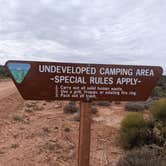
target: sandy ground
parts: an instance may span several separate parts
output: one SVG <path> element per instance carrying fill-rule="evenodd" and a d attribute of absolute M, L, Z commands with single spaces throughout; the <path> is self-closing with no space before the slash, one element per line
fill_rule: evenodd
<path fill-rule="evenodd" d="M 9 115 L 10 115 L 11 112 L 13 112 L 23 105 L 23 100 L 19 94 L 15 86 L 12 82 L 13 81 L 8 80 L 4 80 L 3 82 L 1 79 L 0 84 L 0 118 L 4 118 Z"/>
<path fill-rule="evenodd" d="M 1 81 L 0 84 L 0 100 L 4 99 L 4 98 L 8 97 L 17 91 L 16 90 L 16 89 L 14 85 L 11 81 L 7 80 L 3 81 Z"/>
<path fill-rule="evenodd" d="M 3 82 L 0 82 L 0 166 L 77 166 L 77 160 L 78 139 L 79 131 L 79 123 L 73 120 L 74 114 L 64 114 L 63 111 L 64 102 L 54 101 L 51 102 L 47 101 L 24 101 L 21 97 L 11 81 L 7 81 Z M 118 137 L 118 132 L 120 127 L 120 123 L 126 114 L 124 111 L 124 104 L 115 105 L 117 104 L 113 104 L 109 107 L 98 107 L 98 113 L 92 116 L 91 143 L 91 166 L 115 166 L 120 156 L 124 154 L 119 144 Z"/>

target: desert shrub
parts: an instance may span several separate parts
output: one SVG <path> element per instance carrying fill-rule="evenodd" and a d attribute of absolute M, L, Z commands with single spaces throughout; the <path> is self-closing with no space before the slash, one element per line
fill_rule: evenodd
<path fill-rule="evenodd" d="M 154 141 L 153 143 L 160 146 L 164 146 L 165 143 L 166 145 L 166 141 L 165 128 L 163 127 L 157 128 L 156 125 L 153 129 L 153 137 L 152 137 Z"/>
<path fill-rule="evenodd" d="M 152 97 L 166 97 L 166 76 L 162 76 L 158 82 L 156 87 L 154 89 L 152 93 Z"/>
<path fill-rule="evenodd" d="M 152 97 L 156 96 L 154 97 L 160 97 L 162 94 L 162 88 L 158 86 L 156 86 L 153 91 L 152 93 Z"/>
<path fill-rule="evenodd" d="M 76 121 L 80 121 L 80 111 L 79 111 L 73 116 L 73 120 Z M 96 107 L 92 106 L 91 109 L 92 114 L 96 114 L 98 111 Z"/>
<path fill-rule="evenodd" d="M 28 108 L 32 108 L 37 104 L 35 103 L 31 103 L 27 102 L 29 103 L 25 103 L 25 107 Z"/>
<path fill-rule="evenodd" d="M 13 115 L 13 120 L 20 122 L 23 122 L 24 121 L 24 117 L 23 117 L 19 115 Z"/>
<path fill-rule="evenodd" d="M 92 106 L 91 109 L 92 114 L 96 114 L 98 111 L 96 107 L 94 106 Z"/>
<path fill-rule="evenodd" d="M 56 144 L 53 142 L 46 142 L 43 146 L 42 144 L 42 149 L 46 150 L 47 152 L 47 150 L 50 151 L 54 151 L 56 147 Z"/>
<path fill-rule="evenodd" d="M 93 106 L 97 105 L 96 104 L 96 101 L 92 101 L 91 104 Z"/>
<path fill-rule="evenodd" d="M 144 102 L 139 102 L 142 103 L 144 105 L 144 109 L 148 109 L 152 106 L 155 101 L 155 97 L 154 99 L 152 98 L 150 98 Z"/>
<path fill-rule="evenodd" d="M 150 108 L 151 111 L 153 116 L 148 117 L 146 120 L 144 120 L 143 115 L 138 113 L 132 114 L 130 114 L 122 121 L 120 133 L 121 141 L 122 144 L 125 149 L 130 149 L 136 146 L 140 146 L 144 145 L 155 144 L 159 146 L 164 146 L 166 143 L 166 99 L 161 99 L 153 103 L 153 104 Z"/>
<path fill-rule="evenodd" d="M 34 112 L 35 111 L 40 111 L 44 110 L 44 107 L 43 106 L 35 105 L 33 107 Z"/>
<path fill-rule="evenodd" d="M 144 105 L 141 103 L 136 103 L 128 102 L 130 103 L 126 103 L 125 108 L 126 111 L 134 111 L 135 112 L 144 111 Z"/>
<path fill-rule="evenodd" d="M 73 120 L 79 122 L 80 120 L 80 112 L 79 112 L 75 114 L 73 118 Z"/>
<path fill-rule="evenodd" d="M 137 149 L 134 149 L 126 153 L 126 155 L 120 159 L 117 165 L 118 166 L 165 166 L 166 164 L 166 148 L 164 147 L 160 147 L 153 145 L 149 146 L 145 146 L 141 148 Z"/>
<path fill-rule="evenodd" d="M 13 148 L 15 149 L 19 147 L 19 144 L 13 144 L 12 143 L 11 148 Z"/>
<path fill-rule="evenodd" d="M 156 101 L 150 109 L 152 113 L 154 118 L 157 120 L 162 121 L 166 126 L 166 99 L 161 99 L 158 101 Z"/>
<path fill-rule="evenodd" d="M 138 146 L 144 144 L 144 138 L 140 135 L 140 131 L 145 128 L 146 128 L 146 121 L 144 119 L 142 114 L 140 113 L 135 113 L 135 112 L 127 115 L 127 117 L 123 120 L 121 124 L 120 137 L 122 145 L 125 149 L 129 149 L 135 147 L 133 146 Z"/>
<path fill-rule="evenodd" d="M 111 102 L 109 101 L 98 101 L 96 104 L 100 106 L 110 106 L 111 104 Z"/>
<path fill-rule="evenodd" d="M 152 97 L 166 97 L 166 86 L 165 88 L 166 84 L 166 82 L 164 86 L 156 86 L 153 91 L 152 93 Z"/>
<path fill-rule="evenodd" d="M 117 105 L 122 103 L 119 101 L 115 101 L 115 105 L 116 103 Z"/>
<path fill-rule="evenodd" d="M 159 146 L 164 146 L 165 143 L 166 145 L 166 126 L 162 125 L 164 124 L 159 121 L 157 121 L 150 119 L 144 120 L 143 115 L 142 115 L 139 113 L 135 113 L 135 115 L 130 114 L 122 121 L 120 133 L 121 143 L 124 149 L 129 149 L 133 148 L 137 146 L 141 146 L 146 145 L 155 144 Z"/>
<path fill-rule="evenodd" d="M 143 102 L 130 102 L 126 103 L 125 108 L 126 111 L 134 111 L 135 112 L 144 111 L 145 109 L 149 109 L 153 104 L 155 100 L 156 99 L 149 98 L 149 99 Z"/>
<path fill-rule="evenodd" d="M 72 113 L 79 112 L 79 108 L 76 106 L 75 102 L 69 102 L 64 108 L 64 113 Z"/>
<path fill-rule="evenodd" d="M 162 134 L 165 140 L 166 143 L 166 126 L 164 126 L 161 131 Z"/>
<path fill-rule="evenodd" d="M 76 102 L 74 101 L 69 101 L 69 104 L 72 105 L 76 105 Z"/>
<path fill-rule="evenodd" d="M 9 75 L 4 66 L 0 65 L 0 80 L 1 78 L 5 78 L 9 77 Z"/>
<path fill-rule="evenodd" d="M 33 109 L 29 108 L 25 108 L 25 112 L 28 112 L 29 113 L 33 112 Z"/>
<path fill-rule="evenodd" d="M 146 124 L 147 122 L 147 126 L 149 129 L 153 129 L 155 127 L 155 123 L 154 119 L 150 118 L 148 120 L 147 118 Z"/>

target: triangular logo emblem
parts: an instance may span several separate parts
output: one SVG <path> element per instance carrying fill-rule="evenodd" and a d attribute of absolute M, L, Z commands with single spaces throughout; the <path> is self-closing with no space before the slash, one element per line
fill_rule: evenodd
<path fill-rule="evenodd" d="M 15 81 L 20 84 L 20 82 L 21 84 L 28 73 L 31 67 L 31 66 L 30 64 L 22 63 L 11 63 L 11 62 L 7 64 L 7 66 Z"/>

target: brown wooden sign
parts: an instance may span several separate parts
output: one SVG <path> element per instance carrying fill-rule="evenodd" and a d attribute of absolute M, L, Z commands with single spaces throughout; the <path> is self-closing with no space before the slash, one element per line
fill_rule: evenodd
<path fill-rule="evenodd" d="M 142 66 L 120 65 L 85 64 L 50 62 L 19 61 L 8 61 L 6 64 L 7 69 L 9 72 L 16 86 L 24 99 L 39 100 L 43 100 L 47 99 L 54 100 L 100 100 L 123 101 L 139 101 L 146 100 L 150 95 L 154 87 L 161 76 L 163 71 L 161 67 L 155 66 Z"/>
<path fill-rule="evenodd" d="M 86 101 L 97 100 L 132 101 L 137 101 L 146 100 L 150 95 L 152 90 L 161 76 L 163 71 L 161 67 L 153 66 L 140 66 L 118 65 L 87 64 L 62 63 L 44 62 L 20 61 L 9 61 L 6 63 L 6 67 L 10 74 L 16 86 L 24 99 L 39 100 L 44 100 L 48 99 L 53 100 L 81 100 Z M 90 154 L 90 134 L 91 116 L 90 102 L 81 102 L 81 111 L 80 128 L 79 145 L 78 162 L 78 166 L 89 166 Z"/>

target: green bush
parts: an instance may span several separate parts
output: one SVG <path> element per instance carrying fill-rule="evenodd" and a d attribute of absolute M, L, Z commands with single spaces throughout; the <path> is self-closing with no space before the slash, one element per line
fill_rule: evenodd
<path fill-rule="evenodd" d="M 132 111 L 137 112 L 144 111 L 144 105 L 140 103 L 136 103 L 128 102 L 130 103 L 126 103 L 125 108 L 126 111 Z"/>
<path fill-rule="evenodd" d="M 138 146 L 144 144 L 144 140 L 143 136 L 142 139 L 140 133 L 141 129 L 147 128 L 146 127 L 146 122 L 143 117 L 144 116 L 140 113 L 131 113 L 122 121 L 121 125 L 120 136 L 122 145 L 125 149 L 129 149 L 135 147 L 133 146 Z"/>
<path fill-rule="evenodd" d="M 162 96 L 162 88 L 158 86 L 156 86 L 153 91 L 152 93 L 152 97 L 155 97 L 153 96 L 158 97 Z"/>
<path fill-rule="evenodd" d="M 166 127 L 161 121 L 157 121 L 150 119 L 144 120 L 142 115 L 139 113 L 134 113 L 129 115 L 122 121 L 120 133 L 121 143 L 124 149 L 129 149 L 133 148 L 137 146 L 141 146 L 146 145 L 155 144 L 159 146 L 164 146 L 166 143 Z"/>
<path fill-rule="evenodd" d="M 152 113 L 154 118 L 157 120 L 162 121 L 166 126 L 166 99 L 161 99 L 158 101 L 156 101 L 150 109 Z"/>
<path fill-rule="evenodd" d="M 152 93 L 152 97 L 166 97 L 166 76 L 162 76 L 158 82 L 157 86 L 155 87 Z"/>
<path fill-rule="evenodd" d="M 1 78 L 5 78 L 9 77 L 9 75 L 6 70 L 4 66 L 0 65 L 0 80 Z"/>
<path fill-rule="evenodd" d="M 126 153 L 126 155 L 120 159 L 117 165 L 118 166 L 165 166 L 166 164 L 166 149 L 164 146 L 163 148 L 153 145 L 149 146 L 146 146 L 138 149 L 134 149 Z"/>
<path fill-rule="evenodd" d="M 126 149 L 130 149 L 134 147 L 139 146 L 146 145 L 155 144 L 159 146 L 163 146 L 166 145 L 166 99 L 161 99 L 157 101 L 153 103 L 153 104 L 150 108 L 151 112 L 153 116 L 148 116 L 146 120 L 143 118 L 143 114 L 139 113 L 136 113 L 130 114 L 122 121 L 120 133 L 121 142 L 125 150 Z M 153 102 L 149 100 L 148 103 L 152 103 Z"/>
<path fill-rule="evenodd" d="M 98 101 L 96 104 L 100 106 L 110 106 L 111 104 L 111 102 L 109 101 Z"/>
<path fill-rule="evenodd" d="M 75 102 L 69 102 L 64 108 L 64 113 L 72 113 L 79 112 L 79 108 L 77 107 Z"/>

